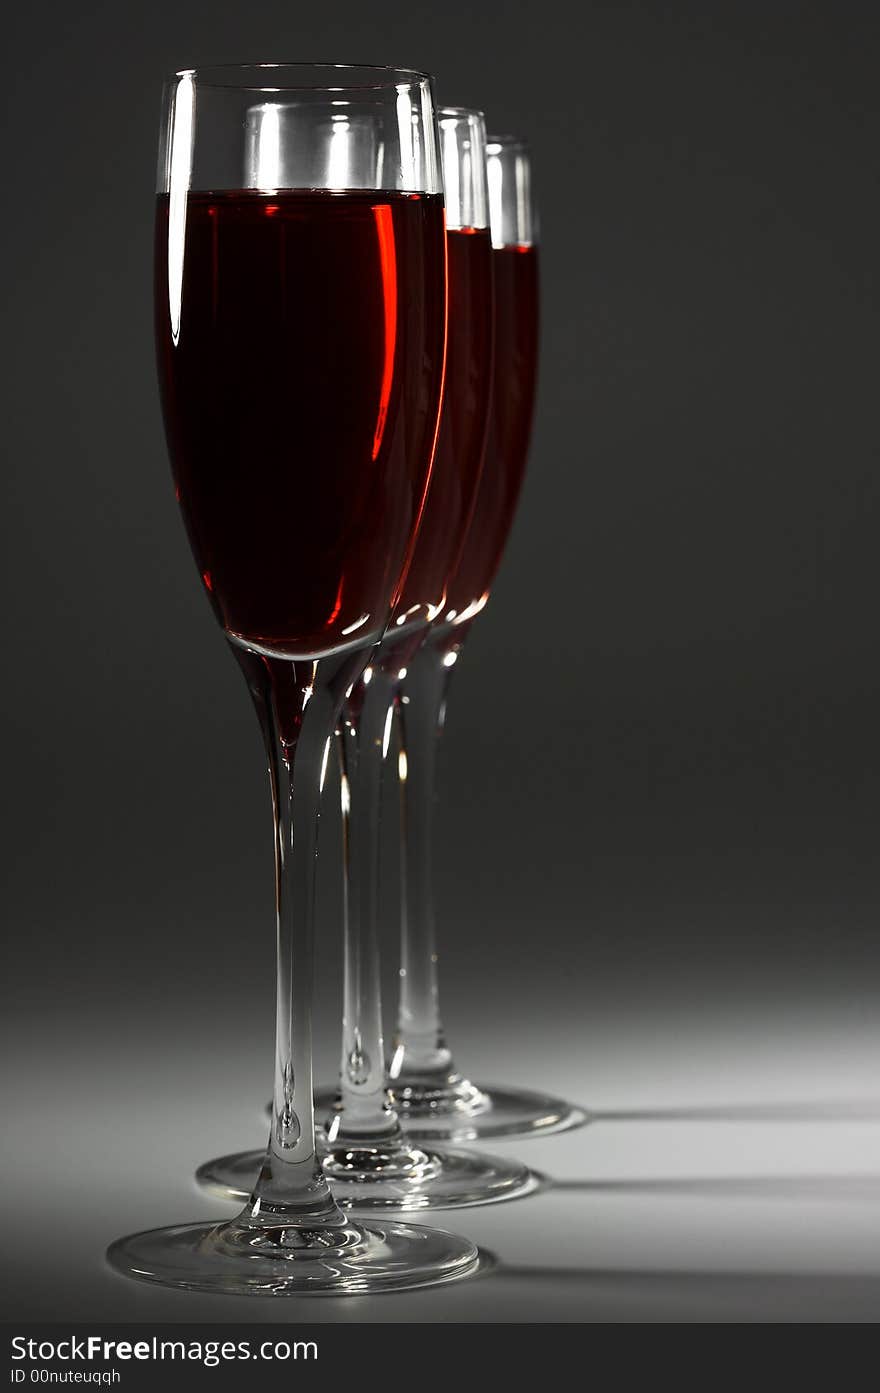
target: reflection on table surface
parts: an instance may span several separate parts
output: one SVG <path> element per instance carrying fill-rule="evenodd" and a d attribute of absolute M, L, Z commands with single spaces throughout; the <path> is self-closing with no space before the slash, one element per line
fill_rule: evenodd
<path fill-rule="evenodd" d="M 486 1076 L 529 1086 L 548 1085 L 590 1107 L 591 1123 L 578 1131 L 534 1141 L 492 1141 L 492 1150 L 521 1156 L 553 1181 L 543 1192 L 508 1205 L 433 1214 L 428 1222 L 468 1234 L 495 1259 L 476 1279 L 444 1288 L 390 1296 L 297 1303 L 295 1319 L 314 1321 L 573 1321 L 876 1320 L 880 1312 L 880 1101 L 871 1086 L 876 1046 L 867 1029 L 837 1022 L 832 1047 L 814 1024 L 798 1019 L 706 1026 L 704 1015 L 675 1035 L 652 1036 L 650 1023 L 606 1034 L 580 1072 L 551 1026 L 544 1031 L 540 1078 L 523 1045 L 521 1057 L 492 1058 L 492 1035 L 481 1040 Z M 242 1057 L 227 1040 L 206 1079 L 203 1058 L 177 1037 L 178 1058 L 159 1034 L 132 1033 L 115 1052 L 106 1049 L 107 1020 L 71 1030 L 66 1051 L 37 1043 L 23 1059 L 9 1105 L 16 1124 L 6 1131 L 6 1262 L 12 1275 L 7 1319 L 56 1318 L 62 1291 L 65 1319 L 271 1321 L 286 1319 L 277 1302 L 204 1296 L 125 1283 L 104 1266 L 104 1248 L 115 1236 L 138 1229 L 233 1212 L 196 1189 L 191 1175 L 206 1154 L 262 1141 L 259 1043 Z M 30 1216 L 39 1204 L 42 1223 L 65 1233 L 50 1270 L 30 1237 Z M 49 1119 L 55 1148 L 34 1148 Z"/>

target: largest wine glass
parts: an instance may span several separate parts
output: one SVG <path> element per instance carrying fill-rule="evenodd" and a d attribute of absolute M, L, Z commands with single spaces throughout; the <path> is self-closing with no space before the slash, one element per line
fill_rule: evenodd
<path fill-rule="evenodd" d="M 411 71 L 319 65 L 252 65 L 179 72 L 165 89 L 156 238 L 156 312 L 159 376 L 176 490 L 205 590 L 248 683 L 265 736 L 274 812 L 278 959 L 275 1082 L 269 1143 L 255 1187 L 241 1214 L 229 1223 L 184 1225 L 122 1238 L 109 1249 L 110 1263 L 129 1275 L 170 1285 L 243 1294 L 344 1293 L 416 1286 L 465 1275 L 477 1265 L 474 1245 L 453 1236 L 398 1223 L 354 1224 L 337 1206 L 316 1156 L 311 1061 L 311 979 L 317 817 L 332 735 L 344 695 L 358 679 L 385 626 L 411 550 L 426 492 L 438 423 L 444 365 L 446 296 L 443 205 L 431 80 Z"/>

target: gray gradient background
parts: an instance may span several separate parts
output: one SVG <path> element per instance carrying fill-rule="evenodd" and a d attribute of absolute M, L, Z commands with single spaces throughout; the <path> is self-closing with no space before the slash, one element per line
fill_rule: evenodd
<path fill-rule="evenodd" d="M 875 1107 L 880 909 L 877 576 L 878 22 L 876 5 L 791 3 L 371 4 L 349 0 L 309 9 L 274 0 L 139 0 L 19 8 L 5 23 L 6 351 L 4 790 L 7 876 L 4 1274 L 7 1318 L 275 1320 L 876 1319 L 880 1312 L 880 1110 Z M 438 73 L 443 100 L 485 105 L 492 126 L 525 131 L 535 147 L 544 243 L 543 373 L 531 468 L 504 569 L 455 679 L 444 760 L 438 879 L 445 1015 L 462 1064 L 485 1077 L 559 1088 L 608 1115 L 576 1135 L 498 1148 L 519 1152 L 567 1185 L 524 1203 L 442 1217 L 497 1251 L 503 1267 L 478 1283 L 397 1298 L 285 1305 L 188 1296 L 125 1283 L 102 1268 L 104 1245 L 130 1229 L 219 1213 L 188 1180 L 204 1155 L 260 1141 L 271 1045 L 271 853 L 260 741 L 243 685 L 204 603 L 174 505 L 153 378 L 150 264 L 159 79 L 172 68 L 213 60 L 287 57 L 413 63 Z M 322 872 L 319 1073 L 332 1074 L 337 1013 L 338 885 L 332 809 Z"/>

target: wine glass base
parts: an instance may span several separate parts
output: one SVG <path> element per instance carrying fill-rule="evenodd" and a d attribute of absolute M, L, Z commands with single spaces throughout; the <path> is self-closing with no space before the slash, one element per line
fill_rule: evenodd
<path fill-rule="evenodd" d="M 552 1095 L 491 1085 L 475 1085 L 461 1079 L 461 1084 L 447 1091 L 434 1088 L 394 1090 L 395 1107 L 406 1136 L 415 1142 L 463 1142 L 492 1137 L 541 1136 L 570 1130 L 585 1125 L 590 1118 L 584 1109 Z M 316 1093 L 315 1104 L 317 1121 L 323 1125 L 335 1110 L 336 1090 L 324 1089 Z"/>
<path fill-rule="evenodd" d="M 123 1275 L 159 1285 L 206 1292 L 271 1297 L 306 1295 L 342 1296 L 406 1290 L 445 1283 L 473 1275 L 481 1267 L 479 1250 L 468 1240 L 449 1233 L 389 1220 L 362 1225 L 346 1219 L 343 1226 L 306 1230 L 291 1227 L 255 1228 L 235 1220 L 230 1223 L 192 1223 L 138 1233 L 114 1242 L 106 1253 L 110 1266 Z"/>
<path fill-rule="evenodd" d="M 323 1168 L 337 1204 L 346 1209 L 374 1209 L 404 1211 L 467 1207 L 521 1198 L 538 1191 L 545 1182 L 543 1177 L 514 1160 L 449 1148 L 416 1148 L 409 1145 L 384 1152 L 375 1147 L 359 1148 L 339 1143 L 323 1151 Z M 197 1183 L 225 1199 L 244 1200 L 252 1193 L 265 1153 L 254 1151 L 220 1157 L 203 1164 L 196 1172 Z"/>

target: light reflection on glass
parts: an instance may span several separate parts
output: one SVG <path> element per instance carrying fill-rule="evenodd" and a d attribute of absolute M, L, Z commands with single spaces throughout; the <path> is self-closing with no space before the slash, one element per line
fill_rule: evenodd
<path fill-rule="evenodd" d="M 319 789 L 322 793 L 323 791 L 329 759 L 331 743 L 331 737 L 328 736 L 324 748 L 319 784 Z"/>
<path fill-rule="evenodd" d="M 387 711 L 383 735 L 382 750 L 383 759 L 386 757 L 389 749 L 394 711 L 393 704 L 390 704 Z"/>
<path fill-rule="evenodd" d="M 370 616 L 368 613 L 362 615 L 354 622 L 341 630 L 342 635 L 348 635 L 360 628 L 369 621 Z"/>
<path fill-rule="evenodd" d="M 490 227 L 493 231 L 492 241 L 494 246 L 499 246 L 497 229 L 503 228 L 503 168 L 498 146 L 491 143 L 488 147 L 487 168 L 487 173 L 490 219 Z"/>
<path fill-rule="evenodd" d="M 192 75 L 184 72 L 176 88 L 170 138 L 168 262 L 169 309 L 172 340 L 175 346 L 179 341 L 180 330 L 187 199 L 191 177 L 195 108 L 195 90 Z"/>
<path fill-rule="evenodd" d="M 408 87 L 401 85 L 398 89 L 396 108 L 400 150 L 400 165 L 402 170 L 412 171 L 411 178 L 418 180 L 418 172 L 414 167 L 414 146 L 413 142 L 415 113 L 413 111 L 410 93 Z M 417 182 L 414 186 L 419 187 Z"/>
<path fill-rule="evenodd" d="M 393 217 L 390 208 L 385 204 L 374 206 L 372 211 L 376 226 L 383 290 L 384 320 L 384 361 L 372 455 L 374 461 L 378 456 L 383 439 L 394 376 L 397 335 L 397 263 Z"/>
<path fill-rule="evenodd" d="M 348 116 L 341 114 L 334 114 L 331 118 L 331 132 L 329 145 L 327 179 L 328 186 L 332 188 L 343 189 L 348 187 L 350 182 L 350 126 Z"/>
<path fill-rule="evenodd" d="M 459 166 L 459 156 L 457 128 L 459 123 L 453 117 L 440 120 L 442 159 L 444 177 L 447 226 L 454 229 L 462 227 L 461 187 L 462 183 Z"/>
<path fill-rule="evenodd" d="M 456 616 L 454 623 L 458 625 L 463 623 L 477 615 L 487 604 L 489 597 L 488 591 L 477 600 L 472 602 Z M 451 614 L 446 617 L 451 620 Z"/>
<path fill-rule="evenodd" d="M 266 104 L 248 113 L 249 117 L 254 119 L 255 123 L 253 155 L 254 159 L 254 175 L 255 187 L 263 191 L 273 191 L 280 186 L 281 179 L 280 162 L 280 120 L 278 107 L 273 104 Z"/>

